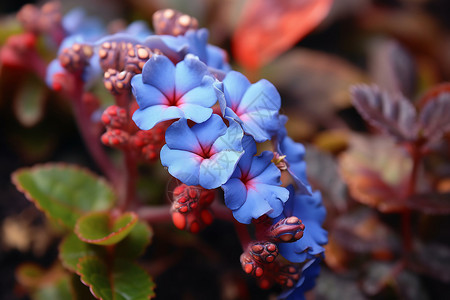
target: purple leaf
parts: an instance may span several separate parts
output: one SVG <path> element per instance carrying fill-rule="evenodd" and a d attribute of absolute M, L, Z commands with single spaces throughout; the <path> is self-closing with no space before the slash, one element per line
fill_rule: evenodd
<path fill-rule="evenodd" d="M 450 283 L 450 248 L 446 245 L 439 244 L 435 243 L 429 243 L 417 242 L 414 247 L 413 253 L 410 258 L 408 262 L 408 267 L 412 270 L 416 272 L 422 273 L 442 281 L 446 283 Z"/>
<path fill-rule="evenodd" d="M 428 145 L 433 143 L 437 141 L 441 138 L 444 133 L 450 130 L 450 92 L 442 92 L 433 98 L 427 101 L 420 112 L 419 119 L 419 123 L 421 131 L 423 135 L 428 141 Z"/>
<path fill-rule="evenodd" d="M 398 142 L 411 141 L 416 139 L 418 130 L 416 124 L 416 110 L 410 101 L 400 94 L 390 94 L 381 90 L 376 86 L 359 85 L 353 87 L 351 91 L 353 104 L 365 120 L 384 133 L 388 134 L 395 138 Z"/>
<path fill-rule="evenodd" d="M 371 70 L 376 82 L 385 89 L 390 92 L 399 92 L 409 97 L 413 96 L 417 81 L 417 75 L 415 62 L 409 53 L 398 43 L 392 40 L 389 40 L 381 42 L 375 46 L 371 60 Z"/>

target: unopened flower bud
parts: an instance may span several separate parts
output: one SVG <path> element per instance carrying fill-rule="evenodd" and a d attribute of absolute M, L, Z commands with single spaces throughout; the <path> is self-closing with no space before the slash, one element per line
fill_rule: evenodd
<path fill-rule="evenodd" d="M 303 232 L 305 227 L 301 220 L 294 216 L 290 216 L 292 217 L 284 218 L 280 220 L 270 228 L 268 234 L 271 240 L 277 243 L 281 242 L 286 243 L 290 242 L 294 242 L 298 240 L 303 237 Z"/>
<path fill-rule="evenodd" d="M 196 18 L 195 18 L 172 9 L 164 9 L 158 11 L 154 13 L 153 18 L 153 24 L 156 34 L 161 35 L 174 35 L 172 36 L 184 35 L 189 29 L 198 29 L 198 22 Z"/>

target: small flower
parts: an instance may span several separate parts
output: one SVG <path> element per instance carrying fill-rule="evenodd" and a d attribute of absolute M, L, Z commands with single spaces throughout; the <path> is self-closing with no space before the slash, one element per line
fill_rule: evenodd
<path fill-rule="evenodd" d="M 187 185 L 199 185 L 207 189 L 213 189 L 218 187 L 223 184 L 228 180 L 235 169 L 237 163 L 243 152 L 241 141 L 243 134 L 242 130 L 238 124 L 231 119 L 229 128 L 225 125 L 220 116 L 213 114 L 206 122 L 197 124 L 190 128 L 184 118 L 172 124 L 166 131 L 166 144 L 161 151 L 161 161 L 163 166 L 167 167 L 170 174 Z"/>
<path fill-rule="evenodd" d="M 182 56 L 189 54 L 192 54 L 196 56 L 209 67 L 223 72 L 227 72 L 231 69 L 228 63 L 228 58 L 226 52 L 221 48 L 208 44 L 209 31 L 205 28 L 203 28 L 196 30 L 188 30 L 184 35 L 176 36 L 164 35 L 159 37 L 166 47 Z M 155 48 L 157 39 L 153 38 L 148 40 L 155 44 Z"/>
<path fill-rule="evenodd" d="M 86 58 L 87 60 L 84 65 L 81 71 L 81 78 L 86 84 L 86 89 L 90 88 L 95 82 L 101 76 L 102 72 L 99 62 L 99 57 L 94 51 L 91 56 Z M 55 90 L 55 84 L 57 84 L 56 77 L 61 75 L 65 76 L 71 74 L 68 70 L 63 67 L 59 59 L 57 58 L 52 61 L 47 67 L 46 80 L 47 85 L 51 88 Z M 81 35 L 74 35 L 68 37 L 63 40 L 58 51 L 58 56 L 62 54 L 66 49 L 70 49 L 75 45 L 85 45 L 87 46 L 91 44 L 85 42 L 85 38 Z"/>
<path fill-rule="evenodd" d="M 75 8 L 67 13 L 62 19 L 62 25 L 67 35 L 68 36 L 81 35 L 85 41 L 93 42 L 105 34 L 106 34 L 106 29 L 99 18 L 91 17 L 87 16 L 85 10 L 80 8 Z"/>
<path fill-rule="evenodd" d="M 273 153 L 268 151 L 263 152 L 260 156 L 254 156 L 256 153 L 256 144 L 252 137 L 244 136 L 243 143 L 245 153 L 240 160 L 235 171 L 231 177 L 222 187 L 225 197 L 225 204 L 231 209 L 236 220 L 242 223 L 249 224 L 252 219 L 256 219 L 265 214 L 272 218 L 279 216 L 283 209 L 284 202 L 286 202 L 289 196 L 289 192 L 281 186 L 280 176 L 281 176 L 280 170 L 272 163 Z"/>
<path fill-rule="evenodd" d="M 322 204 L 321 195 L 319 192 L 314 192 L 311 196 L 303 194 L 296 195 L 292 186 L 288 187 L 290 195 L 289 200 L 285 203 L 283 213 L 277 218 L 273 220 L 274 224 L 283 218 L 294 216 L 302 220 L 302 221 L 305 226 L 303 237 L 297 241 L 292 243 L 278 243 L 281 255 L 292 262 L 299 263 L 304 262 L 305 260 L 314 258 L 323 253 L 325 248 L 321 247 L 328 242 L 327 231 L 321 227 L 322 224 L 325 218 L 326 212 L 325 208 Z"/>
<path fill-rule="evenodd" d="M 230 71 L 223 81 L 224 97 L 218 99 L 219 101 L 223 115 L 231 117 L 237 121 L 243 126 L 244 132 L 252 136 L 258 142 L 262 142 L 270 139 L 273 132 L 277 131 L 280 125 L 278 118 L 278 113 L 281 103 L 281 99 L 279 94 L 275 87 L 268 81 L 263 79 L 252 85 L 245 76 L 238 72 L 234 71 Z"/>
<path fill-rule="evenodd" d="M 215 79 L 207 72 L 207 67 L 194 56 L 189 55 L 182 61 L 175 66 L 167 57 L 160 55 L 153 55 L 145 64 L 141 74 L 134 76 L 131 83 L 133 92 L 139 105 L 139 109 L 133 114 L 133 119 L 138 127 L 144 130 L 148 130 L 160 122 L 173 119 L 186 118 L 198 123 L 206 121 L 211 115 L 212 111 L 211 107 L 217 102 L 217 98 L 214 83 Z"/>
<path fill-rule="evenodd" d="M 300 143 L 295 142 L 287 135 L 287 131 L 284 125 L 287 121 L 287 116 L 281 114 L 279 117 L 280 126 L 276 134 L 276 150 L 279 156 L 284 156 L 284 160 L 287 164 L 287 169 L 295 181 L 299 192 L 311 195 L 312 191 L 308 183 L 306 172 L 306 163 L 304 159 L 305 153 L 305 147 Z"/>

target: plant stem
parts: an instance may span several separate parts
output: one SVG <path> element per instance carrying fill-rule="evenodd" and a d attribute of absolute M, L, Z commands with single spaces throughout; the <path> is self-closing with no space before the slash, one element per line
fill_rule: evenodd
<path fill-rule="evenodd" d="M 170 205 L 165 205 L 163 206 L 150 206 L 140 207 L 137 211 L 137 213 L 140 219 L 146 221 L 150 223 L 154 223 L 169 222 L 171 219 Z"/>
<path fill-rule="evenodd" d="M 121 210 L 125 210 L 131 206 L 132 206 L 136 198 L 136 182 L 138 177 L 137 162 L 137 158 L 136 153 L 129 147 L 123 148 L 124 161 L 125 177 L 122 195 L 119 206 Z M 128 124 L 133 121 L 131 121 L 130 114 L 131 92 L 127 92 L 115 96 L 116 104 L 126 110 L 127 119 L 126 124 Z"/>
<path fill-rule="evenodd" d="M 125 149 L 124 153 L 125 175 L 125 185 L 122 200 L 119 206 L 121 210 L 125 210 L 130 207 L 133 203 L 136 197 L 136 181 L 138 176 L 137 165 L 137 159 L 135 153 L 134 153 L 128 149 Z"/>
<path fill-rule="evenodd" d="M 408 183 L 406 187 L 405 194 L 405 201 L 407 201 L 411 196 L 415 194 L 417 181 L 417 177 L 420 164 L 422 157 L 420 145 L 412 144 L 409 152 L 411 156 L 413 165 Z M 403 245 L 403 249 L 405 258 L 408 256 L 412 249 L 412 239 L 411 216 L 411 209 L 405 206 L 405 207 L 402 213 L 402 223 Z"/>
<path fill-rule="evenodd" d="M 239 239 L 242 246 L 242 249 L 245 251 L 252 240 L 252 239 L 248 231 L 247 225 L 239 223 L 238 221 L 234 220 L 233 223 Z"/>

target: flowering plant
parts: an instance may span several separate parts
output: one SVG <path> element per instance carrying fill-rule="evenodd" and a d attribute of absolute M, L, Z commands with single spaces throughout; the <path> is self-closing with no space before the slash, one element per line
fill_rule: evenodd
<path fill-rule="evenodd" d="M 94 297 L 101 299 L 146 299 L 154 296 L 154 281 L 136 261 L 150 242 L 152 231 L 148 225 L 171 219 L 178 229 L 197 233 L 212 223 L 214 217 L 226 219 L 235 224 L 243 250 L 240 261 L 244 272 L 255 277 L 262 288 L 269 288 L 277 284 L 283 288 L 282 298 L 299 299 L 304 292 L 312 288 L 327 241 L 327 233 L 322 227 L 325 215 L 320 192 L 313 191 L 306 178 L 303 146 L 290 139 L 285 128 L 286 116 L 280 114 L 281 98 L 274 85 L 263 79 L 253 84 L 241 73 L 231 70 L 225 51 L 207 43 L 208 30 L 198 28 L 198 21 L 194 18 L 171 9 L 157 11 L 153 16 L 154 34 L 140 23 L 134 23 L 114 34 L 109 34 L 95 21 L 76 11 L 61 18 L 56 3 L 49 3 L 40 9 L 26 5 L 18 15 L 27 30 L 23 38 L 34 39 L 40 35 L 48 37 L 59 47 L 58 55 L 45 70 L 35 47 L 30 46 L 23 55 L 30 55 L 36 60 L 28 65 L 20 64 L 16 66 L 40 74 L 50 88 L 71 101 L 82 137 L 106 179 L 101 178 L 75 165 L 52 163 L 19 169 L 12 176 L 13 184 L 63 229 L 59 258 L 65 270 L 63 280 L 53 280 L 51 284 L 62 286 L 60 293 L 66 293 L 70 284 L 76 298 L 83 292 L 83 286 L 69 281 L 70 273 L 77 274 Z M 167 192 L 171 205 L 153 206 L 138 197 L 136 182 L 142 174 L 139 165 L 155 165 L 159 160 L 173 178 Z M 99 79 L 103 80 L 104 87 L 113 96 L 114 104 L 107 106 L 102 98 L 89 90 Z M 122 152 L 123 166 L 116 165 L 99 142 Z M 51 26 L 43 26 L 51 14 Z M 32 291 L 38 294 L 43 287 L 39 286 Z M 26 277 L 26 267 L 21 274 Z"/>

